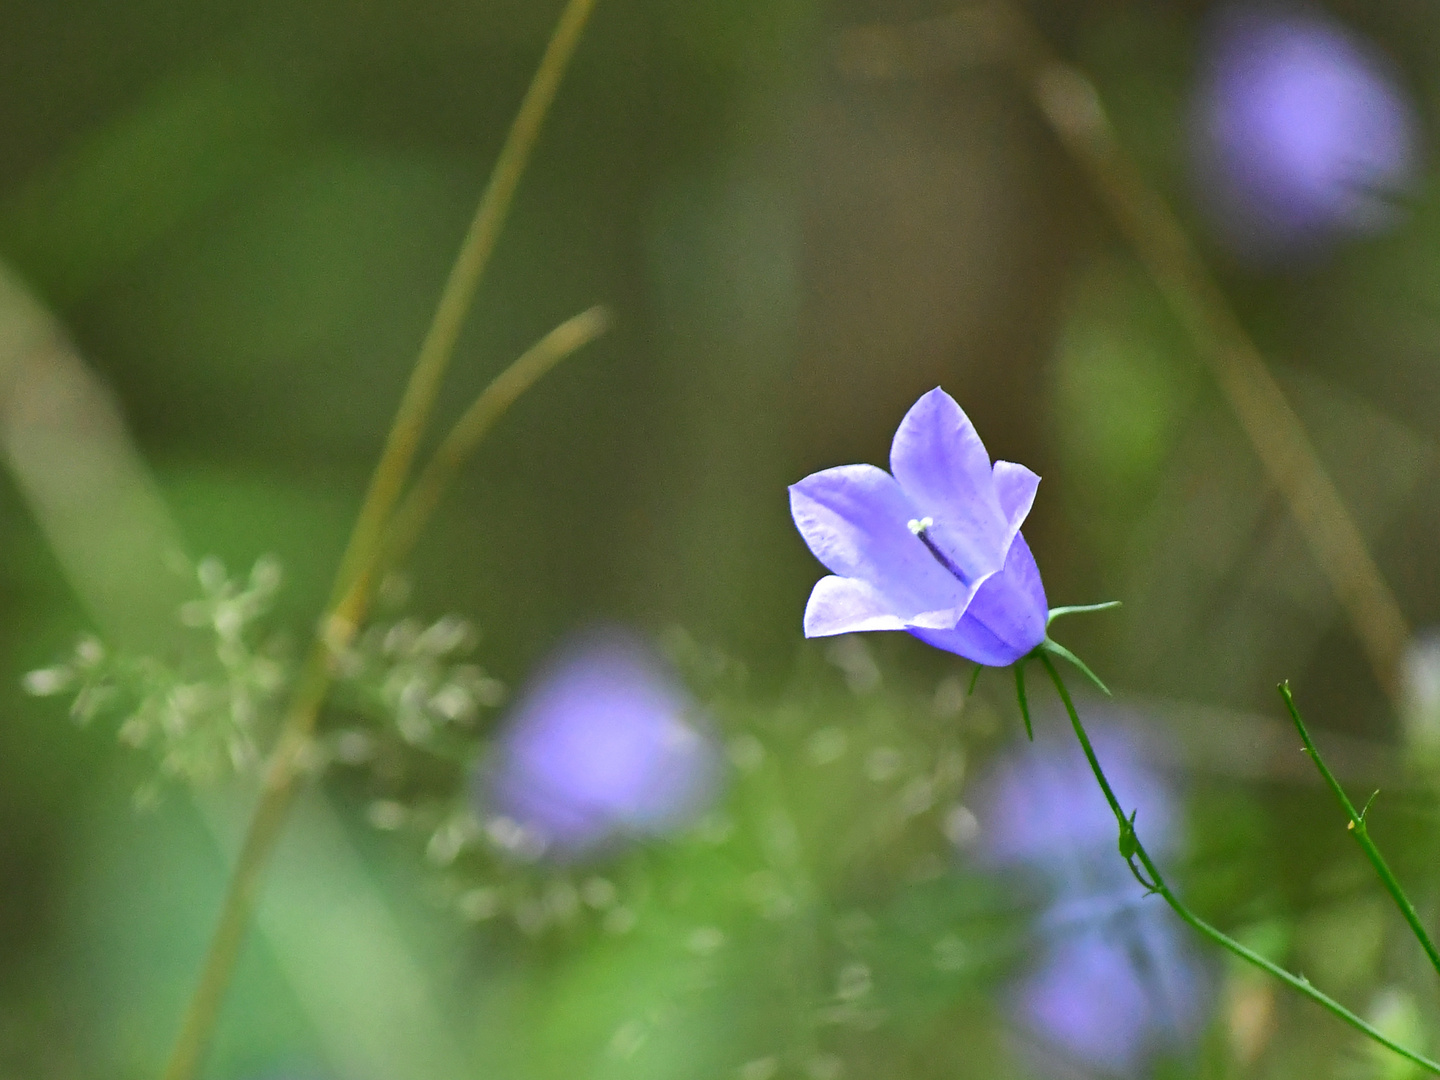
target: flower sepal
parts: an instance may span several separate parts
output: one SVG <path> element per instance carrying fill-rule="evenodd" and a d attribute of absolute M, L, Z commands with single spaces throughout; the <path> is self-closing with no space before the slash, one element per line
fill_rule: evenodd
<path fill-rule="evenodd" d="M 1060 658 L 1073 665 L 1107 696 L 1111 696 L 1111 692 L 1102 680 L 1079 658 L 1067 648 L 1050 638 L 1047 633 L 1043 640 L 1033 649 L 1014 663 L 1017 699 L 1028 739 L 1034 741 L 1033 727 L 1024 680 L 1024 665 L 1031 660 L 1041 659 L 1046 654 Z M 1046 628 L 1057 618 L 1068 615 L 1104 611 L 1119 607 L 1120 601 L 1112 601 L 1097 604 L 1068 606 L 1050 609 L 1047 616 Z M 974 683 L 973 679 L 970 687 L 973 693 Z M 976 672 L 977 679 L 980 668 Z"/>
<path fill-rule="evenodd" d="M 1110 610 L 1121 606 L 1121 601 L 1110 601 L 1095 604 L 1063 606 L 1049 609 L 1046 622 L 1046 629 L 1058 618 L 1075 614 L 1082 614 L 1095 613 Z"/>
<path fill-rule="evenodd" d="M 1102 680 L 1080 659 L 1071 651 L 1047 636 L 1043 642 L 1026 658 L 1034 657 L 1038 658 L 1040 653 L 1047 653 L 1065 660 L 1073 665 L 1107 696 L 1111 696 L 1111 692 Z"/>

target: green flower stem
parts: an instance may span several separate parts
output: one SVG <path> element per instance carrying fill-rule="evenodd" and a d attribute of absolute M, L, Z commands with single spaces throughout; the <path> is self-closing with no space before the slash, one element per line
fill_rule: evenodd
<path fill-rule="evenodd" d="M 550 106 L 597 0 L 569 0 L 556 26 L 499 155 L 489 183 L 445 285 L 337 572 L 327 613 L 305 661 L 227 890 L 196 990 L 189 1004 L 162 1080 L 194 1080 L 211 1037 L 258 898 L 264 871 L 304 774 L 299 765 L 331 683 L 334 656 L 349 646 L 369 604 L 374 578 L 393 511 L 406 482 L 465 319 Z"/>
<path fill-rule="evenodd" d="M 1436 970 L 1440 975 L 1440 954 L 1420 920 L 1419 916 L 1374 842 L 1369 836 L 1365 818 L 1368 807 L 1358 812 L 1331 771 L 1324 762 L 1309 733 L 1294 702 L 1289 686 L 1287 682 L 1280 684 L 1278 688 L 1307 752 L 1349 818 L 1349 829 L 1367 857 Z"/>
<path fill-rule="evenodd" d="M 1121 831 L 1133 845 L 1134 855 L 1149 876 L 1146 886 L 1161 896 L 1178 916 L 1200 934 L 1250 964 L 1266 972 L 1294 990 L 1313 1001 L 1353 1028 L 1433 1075 L 1440 1076 L 1440 1065 L 1396 1042 L 1336 1001 L 1312 986 L 1307 979 L 1292 974 L 1200 919 L 1183 904 L 1165 881 L 1157 865 L 1148 853 L 1110 785 L 1068 691 L 1059 672 L 1048 654 L 1041 652 L 1038 658 L 1045 667 L 1064 705 L 1082 749 Z"/>
<path fill-rule="evenodd" d="M 518 184 L 529 161 L 543 123 L 596 0 L 569 0 L 558 22 L 497 159 L 492 175 L 450 272 L 416 361 L 337 575 L 327 635 L 353 635 L 356 623 L 362 618 L 368 597 L 364 579 L 379 555 L 390 516 L 404 486 L 479 282 L 494 250 Z"/>

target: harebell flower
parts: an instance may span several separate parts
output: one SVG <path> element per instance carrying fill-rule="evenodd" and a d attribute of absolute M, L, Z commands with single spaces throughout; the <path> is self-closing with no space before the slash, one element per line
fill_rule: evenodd
<path fill-rule="evenodd" d="M 1414 185 L 1419 166 L 1419 120 L 1390 60 L 1340 23 L 1309 9 L 1247 5 L 1221 10 L 1207 44 L 1192 107 L 1191 137 L 1202 196 L 1226 237 L 1241 254 L 1262 261 L 1308 251 L 1335 237 L 1375 232 L 1395 219 L 1396 204 Z"/>
<path fill-rule="evenodd" d="M 841 466 L 814 473 L 789 488 L 793 519 L 809 548 L 832 573 L 814 586 L 803 618 L 806 637 L 881 630 L 904 630 L 932 645 L 986 666 L 1005 667 L 1045 651 L 1066 658 L 1099 683 L 1077 658 L 1047 637 L 1047 623 L 1059 614 L 1088 609 L 1064 608 L 1049 611 L 1037 565 L 1020 529 L 1033 504 L 1040 477 L 1020 464 L 991 460 L 972 423 L 952 397 L 938 387 L 923 395 L 904 416 L 891 444 L 890 472 L 865 464 Z M 1017 685 L 1029 730 L 1028 709 L 1017 669 Z"/>
<path fill-rule="evenodd" d="M 811 475 L 789 488 L 793 518 L 808 547 L 833 574 L 815 585 L 803 619 L 806 637 L 874 630 L 905 630 L 931 644 L 987 666 L 1007 666 L 1034 650 L 1045 639 L 1046 599 L 1038 570 L 1020 529 L 1032 506 L 1040 478 L 1022 465 L 991 459 L 971 423 L 954 399 L 937 387 L 919 399 L 902 420 L 891 447 L 891 473 L 865 464 L 834 467 Z"/>

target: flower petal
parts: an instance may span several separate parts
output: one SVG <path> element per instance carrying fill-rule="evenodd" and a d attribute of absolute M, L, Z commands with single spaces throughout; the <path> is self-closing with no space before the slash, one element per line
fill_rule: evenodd
<path fill-rule="evenodd" d="M 817 472 L 790 487 L 791 511 L 797 527 L 814 555 L 837 576 L 861 580 L 888 603 L 892 615 L 907 623 L 920 616 L 925 625 L 954 626 L 979 584 L 964 585 L 943 568 L 923 543 L 909 530 L 908 523 L 919 515 L 893 477 L 871 465 L 848 465 Z"/>
<path fill-rule="evenodd" d="M 955 653 L 982 665 L 1001 667 L 1011 664 L 1031 651 L 1044 640 L 1048 608 L 1038 568 L 1022 534 L 1017 533 L 1002 571 L 987 579 L 981 586 L 964 615 L 953 629 L 910 628 L 911 633 L 932 646 Z"/>
<path fill-rule="evenodd" d="M 892 613 L 888 600 L 872 587 L 857 579 L 834 576 L 828 576 L 821 579 L 813 588 L 804 616 L 804 632 L 806 637 L 819 637 L 852 632 L 907 629 L 905 622 Z"/>
<path fill-rule="evenodd" d="M 996 460 L 993 467 L 993 475 L 997 497 L 1002 511 L 1012 529 L 1018 531 L 1031 510 L 1040 479 L 1038 475 L 1023 465 L 1006 461 Z"/>
<path fill-rule="evenodd" d="M 904 417 L 893 439 L 890 464 L 895 478 L 922 517 L 930 517 L 936 524 L 929 535 L 969 580 L 979 579 L 1002 568 L 1014 531 L 1000 505 L 989 455 L 966 415 L 949 395 L 938 387 L 921 397 Z"/>

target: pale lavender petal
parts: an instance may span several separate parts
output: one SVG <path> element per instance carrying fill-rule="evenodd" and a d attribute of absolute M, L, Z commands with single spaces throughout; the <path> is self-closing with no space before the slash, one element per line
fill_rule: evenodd
<path fill-rule="evenodd" d="M 856 632 L 906 629 L 906 624 L 894 614 L 888 600 L 869 585 L 856 579 L 828 575 L 818 582 L 812 591 L 804 616 L 804 632 L 806 637 L 817 637 Z"/>
<path fill-rule="evenodd" d="M 993 475 L 998 501 L 1012 531 L 1018 532 L 1032 508 L 1040 480 L 1039 476 L 1023 465 L 1006 461 L 996 460 L 993 467 Z"/>
<path fill-rule="evenodd" d="M 953 629 L 910 628 L 910 632 L 928 644 L 955 653 L 982 665 L 1004 667 L 1025 656 L 1044 640 L 1048 608 L 1040 575 L 1032 554 L 1022 534 L 1016 533 L 1002 571 L 989 578 L 981 585 L 963 616 Z"/>
<path fill-rule="evenodd" d="M 798 529 L 815 556 L 835 575 L 862 580 L 891 605 L 890 613 L 906 624 L 918 621 L 923 625 L 954 625 L 979 583 L 966 586 L 946 571 L 907 525 L 920 515 L 892 476 L 871 465 L 849 465 L 817 472 L 790 487 L 791 511 Z"/>
<path fill-rule="evenodd" d="M 1002 568 L 1013 533 L 998 499 L 989 455 L 966 415 L 949 395 L 938 387 L 921 397 L 903 418 L 892 442 L 890 468 L 904 493 L 916 507 L 919 516 L 934 519 L 930 537 L 970 581 L 982 578 Z"/>

